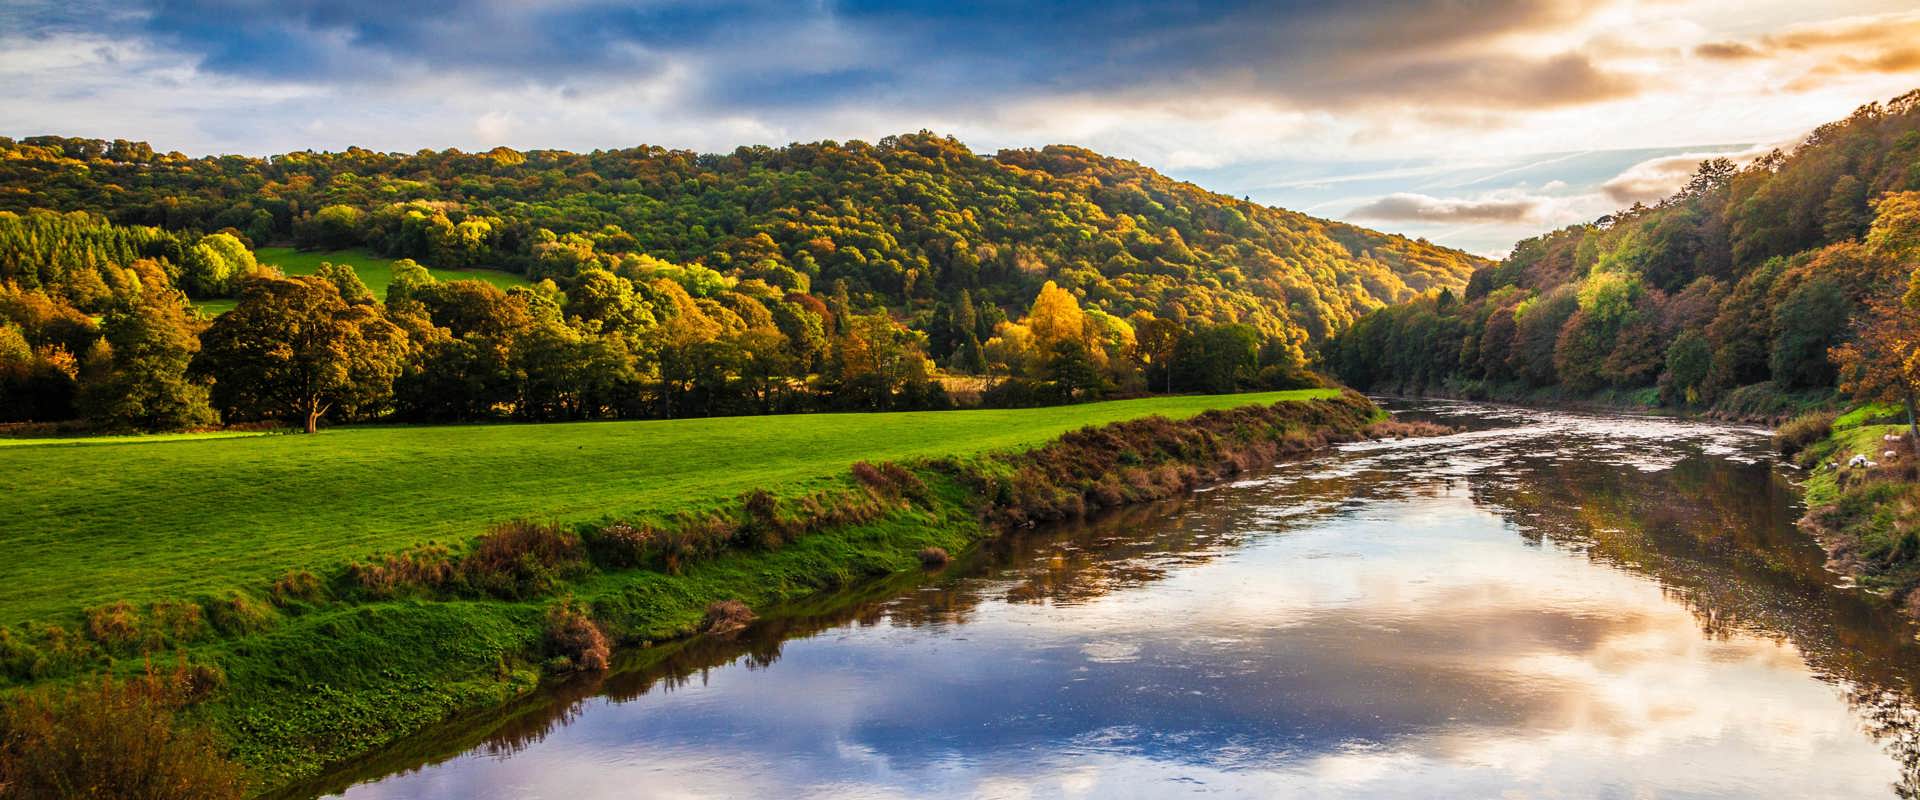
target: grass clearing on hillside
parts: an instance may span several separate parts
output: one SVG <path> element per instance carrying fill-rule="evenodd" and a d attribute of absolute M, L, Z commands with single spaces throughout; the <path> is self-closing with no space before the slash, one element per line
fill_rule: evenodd
<path fill-rule="evenodd" d="M 108 444 L 141 444 L 241 438 L 270 435 L 272 431 L 243 430 L 175 433 L 28 437 L 0 437 L 0 448 L 47 446 L 82 446 Z"/>
<path fill-rule="evenodd" d="M 322 262 L 351 264 L 360 279 L 383 301 L 392 278 L 391 266 L 394 260 L 376 256 L 364 250 L 352 249 L 321 252 L 299 250 L 287 247 L 262 247 L 255 251 L 258 263 L 275 265 L 288 275 L 305 275 L 314 273 Z M 451 269 L 429 268 L 429 272 L 440 281 L 467 280 L 481 280 L 504 289 L 530 284 L 522 275 L 491 269 Z M 228 298 L 195 300 L 195 306 L 213 316 L 232 309 L 238 301 Z"/>
<path fill-rule="evenodd" d="M 0 547 L 11 556 L 0 564 L 0 624 L 73 616 L 79 609 L 112 601 L 180 598 L 263 585 L 291 569 L 318 569 L 427 541 L 466 541 L 493 523 L 522 517 L 545 522 L 573 522 L 718 505 L 756 487 L 787 495 L 840 483 L 853 463 L 979 453 L 1035 446 L 1071 429 L 1157 414 L 1179 419 L 1213 409 L 1337 395 L 1331 389 L 1256 394 L 1154 398 L 1035 409 L 804 415 L 585 423 L 343 428 L 302 435 L 128 443 L 109 440 L 0 448 Z"/>

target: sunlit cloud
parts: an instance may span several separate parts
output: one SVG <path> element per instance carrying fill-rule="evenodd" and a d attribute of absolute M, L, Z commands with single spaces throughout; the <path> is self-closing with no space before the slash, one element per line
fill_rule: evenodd
<path fill-rule="evenodd" d="M 1701 162 L 1713 158 L 1724 158 L 1741 167 L 1776 149 L 1792 146 L 1790 142 L 1759 145 L 1732 152 L 1695 152 L 1650 159 L 1634 165 L 1600 185 L 1608 198 L 1621 205 L 1637 203 L 1651 203 L 1670 196 L 1680 189 L 1698 169 Z"/>

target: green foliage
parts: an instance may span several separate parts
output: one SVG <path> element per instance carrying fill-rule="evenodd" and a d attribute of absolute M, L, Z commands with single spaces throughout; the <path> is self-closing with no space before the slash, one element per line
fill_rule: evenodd
<path fill-rule="evenodd" d="M 258 268 L 254 253 L 240 239 L 225 233 L 217 233 L 202 238 L 185 252 L 179 281 L 183 288 L 194 295 L 204 297 L 227 297 L 232 295 L 241 281 L 253 274 Z"/>
<path fill-rule="evenodd" d="M 1776 152 L 1740 170 L 1724 159 L 1707 160 L 1681 191 L 1653 206 L 1644 205 L 1518 243 L 1508 258 L 1471 276 L 1463 304 L 1409 301 L 1364 318 L 1321 348 L 1322 362 L 1355 387 L 1412 390 L 1434 387 L 1523 385 L 1510 392 L 1549 387 L 1575 395 L 1657 388 L 1661 403 L 1779 411 L 1852 380 L 1870 395 L 1887 388 L 1866 376 L 1898 374 L 1889 337 L 1880 358 L 1848 344 L 1886 326 L 1865 313 L 1910 261 L 1920 234 L 1920 196 L 1905 192 L 1910 159 L 1896 156 L 1920 131 L 1920 92 L 1860 108 L 1849 119 L 1821 127 L 1790 153 Z M 1855 368 L 1836 372 L 1835 357 Z"/>
<path fill-rule="evenodd" d="M 124 224 L 158 225 L 170 230 L 237 230 L 259 242 L 291 240 L 307 250 L 365 247 L 386 258 L 409 258 L 442 270 L 486 266 L 555 282 L 565 291 L 586 268 L 602 268 L 640 284 L 665 276 L 697 298 L 714 298 L 747 283 L 824 298 L 836 281 L 846 281 L 851 311 L 869 313 L 883 307 L 914 321 L 963 290 L 980 306 L 1022 309 L 1049 278 L 1118 319 L 1140 311 L 1207 324 L 1247 323 L 1264 337 L 1302 343 L 1327 336 L 1373 308 L 1432 289 L 1458 287 L 1481 261 L 1457 251 L 1213 194 L 1132 163 L 1065 146 L 979 156 L 952 139 L 923 132 L 867 142 L 797 144 L 782 148 L 746 147 L 719 156 L 644 147 L 579 154 L 543 149 L 504 160 L 456 151 L 293 153 L 266 159 L 157 157 L 135 161 L 109 159 L 106 146 L 47 147 L 52 140 L 9 141 L 0 155 L 0 209 L 50 208 L 96 212 Z M 934 340 L 929 355 L 944 363 L 966 342 L 964 334 Z M 347 258 L 379 295 L 371 264 Z M 285 260 L 264 251 L 262 263 Z M 990 336 L 992 319 L 975 336 Z"/>
<path fill-rule="evenodd" d="M 1693 406 L 1700 402 L 1703 388 L 1711 370 L 1712 344 L 1700 330 L 1688 329 L 1674 339 L 1665 352 L 1665 367 L 1660 379 L 1660 401 L 1668 404 Z"/>
<path fill-rule="evenodd" d="M 1258 366 L 1257 349 L 1259 344 L 1256 333 L 1247 325 L 1221 325 L 1207 328 L 1182 339 L 1173 359 L 1174 385 L 1180 389 L 1219 393 L 1231 392 L 1252 378 Z"/>
<path fill-rule="evenodd" d="M 1827 356 L 1829 350 L 1843 342 L 1853 306 L 1836 281 L 1823 277 L 1817 277 L 1791 291 L 1772 311 L 1772 329 L 1768 366 L 1774 381 L 1788 389 L 1833 385 L 1835 371 Z"/>
<path fill-rule="evenodd" d="M 92 375 L 81 392 L 80 403 L 87 417 L 101 427 L 116 429 L 169 430 L 209 427 L 216 422 L 207 386 L 188 377 L 189 364 L 201 345 L 195 335 L 200 325 L 188 317 L 182 298 L 161 296 L 146 302 L 109 311 L 102 325 L 102 346 L 90 355 L 86 368 Z"/>
<path fill-rule="evenodd" d="M 290 278 L 262 277 L 248 282 L 235 310 L 219 317 L 204 334 L 202 352 L 193 359 L 195 373 L 216 378 L 213 398 L 229 419 L 272 417 L 304 419 L 308 433 L 315 431 L 319 418 L 337 405 L 344 416 L 379 412 L 390 402 L 393 384 L 410 349 L 405 333 L 373 307 L 349 304 L 341 295 L 338 285 L 326 275 Z"/>

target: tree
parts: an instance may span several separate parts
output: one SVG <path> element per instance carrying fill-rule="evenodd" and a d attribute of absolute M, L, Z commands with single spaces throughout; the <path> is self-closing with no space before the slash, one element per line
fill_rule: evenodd
<path fill-rule="evenodd" d="M 348 305 L 333 282 L 316 276 L 286 278 L 265 276 L 247 282 L 235 309 L 220 316 L 202 337 L 202 351 L 191 363 L 195 374 L 214 378 L 213 399 L 226 414 L 241 418 L 279 417 L 303 418 L 307 433 L 316 432 L 320 418 L 333 409 L 349 415 L 379 409 L 391 398 L 395 379 L 412 348 L 403 330 L 384 317 L 378 306 Z"/>
<path fill-rule="evenodd" d="M 1880 295 L 1869 301 L 1868 312 L 1858 325 L 1856 340 L 1833 349 L 1832 356 L 1838 367 L 1841 390 L 1860 402 L 1895 402 L 1903 404 L 1908 416 L 1910 442 L 1920 456 L 1920 421 L 1916 421 L 1916 395 L 1920 395 L 1920 268 L 1909 276 L 1905 294 L 1897 297 Z"/>
<path fill-rule="evenodd" d="M 1187 329 L 1175 320 L 1157 317 L 1146 311 L 1140 311 L 1131 318 L 1136 339 L 1133 356 L 1145 372 L 1161 372 L 1162 391 L 1171 392 L 1173 375 L 1172 362 L 1181 340 L 1187 336 Z"/>
<path fill-rule="evenodd" d="M 35 421 L 66 419 L 72 416 L 78 376 L 77 363 L 67 350 L 58 345 L 32 346 L 21 326 L 11 322 L 0 322 L 0 421 Z"/>
<path fill-rule="evenodd" d="M 1102 375 L 1084 342 L 1073 340 L 1061 340 L 1054 343 L 1045 354 L 1045 361 L 1041 377 L 1052 385 L 1054 392 L 1061 400 L 1070 402 L 1076 399 L 1098 396 L 1105 388 Z"/>
<path fill-rule="evenodd" d="M 323 261 L 313 274 L 328 281 L 334 285 L 345 302 L 356 305 L 371 305 L 377 300 L 370 288 L 360 279 L 352 266 L 344 263 L 338 264 Z"/>
<path fill-rule="evenodd" d="M 1698 403 L 1711 370 L 1712 346 L 1705 335 L 1695 328 L 1683 332 L 1668 345 L 1665 354 L 1665 368 L 1660 378 L 1661 401 L 1675 404 L 1683 402 L 1689 405 Z"/>
<path fill-rule="evenodd" d="M 188 250 L 183 260 L 180 283 L 188 292 L 205 297 L 229 297 L 238 284 L 259 269 L 252 251 L 236 237 L 222 232 L 203 237 Z"/>
<path fill-rule="evenodd" d="M 1206 327 L 1180 341 L 1175 358 L 1176 384 L 1183 388 L 1212 393 L 1226 393 L 1235 391 L 1243 379 L 1250 378 L 1257 366 L 1258 333 L 1248 326 L 1239 323 Z"/>
<path fill-rule="evenodd" d="M 153 291 L 128 306 L 109 312 L 102 324 L 106 346 L 100 355 L 105 364 L 89 364 L 90 379 L 81 387 L 80 403 L 85 415 L 103 427 L 172 430 L 207 426 L 216 423 L 206 384 L 189 378 L 188 369 L 201 344 L 196 337 L 198 324 L 188 314 L 183 296 L 173 290 Z"/>
<path fill-rule="evenodd" d="M 1036 344 L 1043 349 L 1050 349 L 1058 342 L 1070 340 L 1078 341 L 1085 339 L 1086 317 L 1075 296 L 1048 280 L 1043 286 L 1031 306 L 1026 324 L 1033 334 Z"/>
<path fill-rule="evenodd" d="M 872 410 L 889 410 L 902 401 L 927 391 L 931 376 L 920 335 L 902 327 L 883 313 L 850 316 L 845 320 L 847 332 L 836 338 L 822 377 L 836 404 L 842 407 Z"/>
<path fill-rule="evenodd" d="M 294 231 L 297 239 L 303 247 L 325 250 L 333 250 L 354 247 L 362 242 L 363 213 L 358 207 L 342 204 L 335 204 L 323 207 Z"/>
<path fill-rule="evenodd" d="M 1835 375 L 1827 353 L 1844 338 L 1851 304 L 1836 282 L 1821 275 L 1795 288 L 1773 309 L 1769 358 L 1770 373 L 1776 385 L 1788 389 L 1832 385 Z"/>
<path fill-rule="evenodd" d="M 438 282 L 427 269 L 411 259 L 402 258 L 393 262 L 390 267 L 391 275 L 386 294 L 385 302 L 390 310 L 397 313 L 414 309 L 420 306 L 423 297 L 433 291 Z"/>
<path fill-rule="evenodd" d="M 1854 175 L 1842 175 L 1832 186 L 1822 208 L 1822 231 L 1825 239 L 1830 242 L 1849 240 L 1859 236 L 1866 231 L 1873 217 L 1868 206 L 1868 187 Z"/>

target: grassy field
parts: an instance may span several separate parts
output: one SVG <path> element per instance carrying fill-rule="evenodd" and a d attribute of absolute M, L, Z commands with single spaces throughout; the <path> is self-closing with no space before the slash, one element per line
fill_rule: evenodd
<path fill-rule="evenodd" d="M 286 275 L 312 274 L 322 262 L 351 264 L 359 278 L 382 300 L 392 279 L 391 265 L 394 260 L 375 256 L 363 250 L 341 250 L 324 252 L 302 251 L 286 247 L 262 247 L 255 252 L 259 263 L 277 265 Z M 441 281 L 464 280 L 482 280 L 505 289 L 529 284 L 523 276 L 503 271 L 486 269 L 445 269 L 431 268 L 429 272 Z M 231 299 L 208 299 L 194 302 L 196 306 L 210 314 L 219 314 L 231 309 L 236 302 Z"/>
<path fill-rule="evenodd" d="M 258 587 L 291 569 L 324 567 L 429 540 L 464 541 L 492 523 L 515 518 L 570 522 L 718 504 L 754 487 L 793 493 L 839 481 L 853 462 L 967 454 L 1032 446 L 1077 427 L 1157 414 L 1180 418 L 1211 409 L 1335 394 L 1327 389 L 1258 394 L 1154 398 L 1039 409 L 808 415 L 565 424 L 344 428 L 303 435 L 163 440 L 17 440 L 0 449 L 0 550 L 0 624 L 70 616 L 83 607 L 112 601 L 184 598 L 235 587 Z"/>

